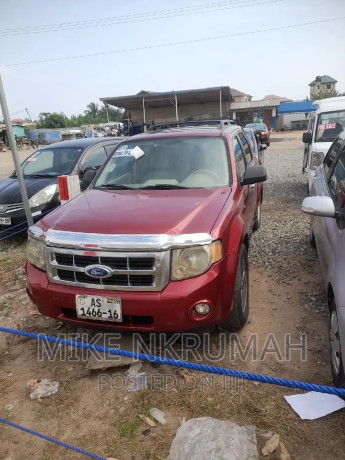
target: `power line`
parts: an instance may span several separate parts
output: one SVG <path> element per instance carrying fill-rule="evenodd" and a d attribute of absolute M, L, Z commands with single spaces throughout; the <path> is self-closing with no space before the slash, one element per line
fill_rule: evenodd
<path fill-rule="evenodd" d="M 345 15 L 344 17 L 333 18 L 322 20 L 298 24 L 283 26 L 272 28 L 253 31 L 243 32 L 232 34 L 189 40 L 184 41 L 161 44 L 150 45 L 142 47 L 124 49 L 98 53 L 94 53 L 81 55 L 39 60 L 8 64 L 2 64 L 2 66 L 7 67 L 41 63 L 75 59 L 120 53 L 136 51 L 141 51 L 151 49 L 167 47 L 171 46 L 188 44 L 201 42 L 228 38 L 238 36 L 248 35 L 273 31 L 294 28 L 341 20 L 345 19 Z"/>
<path fill-rule="evenodd" d="M 79 29 L 101 27 L 122 24 L 155 20 L 209 13 L 231 9 L 262 5 L 280 2 L 286 0 L 270 0 L 257 3 L 253 0 L 234 0 L 230 2 L 228 1 L 216 2 L 199 6 L 181 8 L 169 10 L 159 10 L 154 12 L 150 12 L 131 15 L 96 19 L 92 20 L 37 26 L 13 29 L 0 29 L 0 36 L 4 37 L 30 34 L 47 33 L 74 30 Z"/>

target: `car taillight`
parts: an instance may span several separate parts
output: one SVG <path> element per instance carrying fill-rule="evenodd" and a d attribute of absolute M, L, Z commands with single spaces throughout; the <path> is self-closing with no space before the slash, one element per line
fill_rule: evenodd
<path fill-rule="evenodd" d="M 268 135 L 268 131 L 264 131 L 260 134 L 264 135 Z"/>

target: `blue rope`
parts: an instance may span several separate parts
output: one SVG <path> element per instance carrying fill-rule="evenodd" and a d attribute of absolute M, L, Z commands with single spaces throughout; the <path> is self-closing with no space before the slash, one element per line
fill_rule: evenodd
<path fill-rule="evenodd" d="M 304 390 L 331 394 L 345 397 L 345 389 L 319 385 L 297 381 L 250 373 L 229 369 L 194 363 L 151 355 L 110 348 L 91 344 L 68 340 L 49 336 L 42 334 L 37 334 L 8 328 L 0 327 L 0 332 L 14 334 L 26 337 L 60 344 L 80 348 L 132 358 L 148 362 L 153 362 L 166 365 L 180 367 L 187 369 L 237 378 L 241 378 L 247 380 Z"/>
<path fill-rule="evenodd" d="M 98 460 L 106 460 L 105 458 L 76 447 L 45 435 L 39 433 L 35 431 L 12 422 L 8 420 L 4 419 L 0 417 L 0 422 L 4 423 L 13 427 L 21 430 L 25 432 L 36 436 L 45 440 L 74 451 L 88 457 Z"/>

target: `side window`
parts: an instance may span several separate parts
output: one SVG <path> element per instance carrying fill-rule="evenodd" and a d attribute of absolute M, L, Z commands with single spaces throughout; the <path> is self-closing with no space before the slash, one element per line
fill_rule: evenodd
<path fill-rule="evenodd" d="M 345 147 L 344 147 L 332 172 L 329 179 L 329 186 L 330 192 L 335 204 L 336 210 L 345 212 Z"/>
<path fill-rule="evenodd" d="M 324 160 L 324 168 L 327 179 L 329 178 L 330 171 L 331 171 L 336 160 L 338 154 L 340 150 L 342 143 L 343 139 L 336 139 L 327 154 Z"/>
<path fill-rule="evenodd" d="M 245 172 L 245 166 L 246 168 L 244 155 L 239 141 L 237 137 L 234 137 L 232 141 L 235 157 L 237 170 L 240 181 L 243 177 Z"/>
<path fill-rule="evenodd" d="M 101 146 L 87 153 L 82 160 L 80 168 L 83 172 L 87 167 L 100 167 L 103 163 L 107 157 L 105 149 L 103 146 Z"/>
<path fill-rule="evenodd" d="M 242 132 L 239 132 L 238 135 L 242 145 L 245 155 L 246 160 L 246 164 L 249 165 L 251 163 L 252 159 L 252 155 L 250 147 L 247 141 Z"/>

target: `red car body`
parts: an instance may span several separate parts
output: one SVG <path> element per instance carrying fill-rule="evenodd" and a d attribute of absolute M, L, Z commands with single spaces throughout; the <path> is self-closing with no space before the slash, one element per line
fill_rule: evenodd
<path fill-rule="evenodd" d="M 239 253 L 243 244 L 248 248 L 254 218 L 258 212 L 262 198 L 262 183 L 242 186 L 239 181 L 232 141 L 243 130 L 235 125 L 223 130 L 191 130 L 136 136 L 129 139 L 157 139 L 190 136 L 206 137 L 219 136 L 223 137 L 227 146 L 232 179 L 231 185 L 221 187 L 156 190 L 102 190 L 92 187 L 73 200 L 44 217 L 36 226 L 42 231 L 45 245 L 50 245 L 49 236 L 55 234 L 62 238 L 59 245 L 67 264 L 71 245 L 67 240 L 72 237 L 74 244 L 74 252 L 79 254 L 79 260 L 91 260 L 101 254 L 102 240 L 113 241 L 113 254 L 117 255 L 123 246 L 116 247 L 116 241 L 126 238 L 130 241 L 137 235 L 165 239 L 174 238 L 180 235 L 207 235 L 211 241 L 222 241 L 222 257 L 205 272 L 197 276 L 178 281 L 171 281 L 169 275 L 166 284 L 159 290 L 132 288 L 103 289 L 56 282 L 45 271 L 26 261 L 27 289 L 29 296 L 42 314 L 86 327 L 95 326 L 113 330 L 172 331 L 186 331 L 202 326 L 219 325 L 227 319 L 231 311 Z M 122 322 L 100 321 L 96 319 L 81 319 L 76 316 L 76 295 L 120 297 L 122 307 Z M 210 312 L 201 315 L 197 313 L 194 306 L 201 303 L 208 303 Z M 134 257 L 136 253 L 134 249 L 126 247 L 126 254 Z M 252 165 L 265 171 L 262 166 L 257 166 L 257 159 L 252 155 Z M 164 252 L 164 247 L 158 249 L 160 255 Z M 66 246 L 62 243 L 66 234 Z"/>

